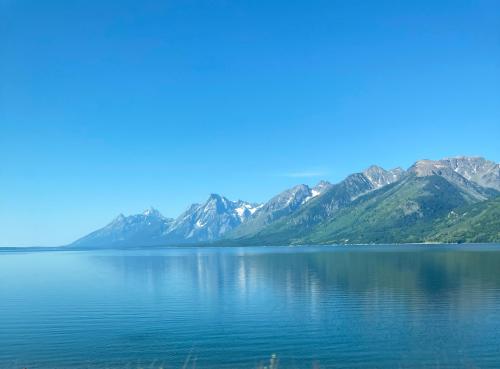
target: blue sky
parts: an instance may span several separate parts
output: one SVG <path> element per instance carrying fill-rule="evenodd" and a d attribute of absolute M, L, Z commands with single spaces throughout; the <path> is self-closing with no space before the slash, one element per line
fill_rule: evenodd
<path fill-rule="evenodd" d="M 252 201 L 264 201 L 280 191 L 298 183 L 314 184 L 322 178 L 335 182 L 374 163 L 387 167 L 410 166 L 416 159 L 463 155 L 479 155 L 500 161 L 500 1 L 354 1 L 125 1 L 28 1 L 0 0 L 0 245 L 60 245 L 108 223 L 117 213 L 132 214 L 154 205 L 166 216 L 176 216 L 191 203 L 203 201 L 212 192 Z"/>

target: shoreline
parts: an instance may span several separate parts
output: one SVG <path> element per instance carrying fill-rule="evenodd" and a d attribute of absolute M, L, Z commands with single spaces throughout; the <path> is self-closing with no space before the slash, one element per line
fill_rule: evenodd
<path fill-rule="evenodd" d="M 150 250 L 173 249 L 181 249 L 218 248 L 264 248 L 269 247 L 284 248 L 288 247 L 292 248 L 323 247 L 348 247 L 371 246 L 375 247 L 380 246 L 455 246 L 459 245 L 470 246 L 500 246 L 500 241 L 498 242 L 476 243 L 448 243 L 432 242 L 410 243 L 375 243 L 331 244 L 308 244 L 266 245 L 228 245 L 206 244 L 163 245 L 151 246 L 115 247 L 94 247 L 80 248 L 69 246 L 18 246 L 0 247 L 0 253 L 5 252 L 41 252 L 74 251 L 92 251 L 115 250 L 125 251 L 130 250 Z"/>

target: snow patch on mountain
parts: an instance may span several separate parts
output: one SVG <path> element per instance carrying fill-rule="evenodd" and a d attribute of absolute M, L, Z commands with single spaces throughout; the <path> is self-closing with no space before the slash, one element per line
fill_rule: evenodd
<path fill-rule="evenodd" d="M 397 181 L 401 179 L 405 172 L 403 169 L 398 167 L 388 171 L 381 167 L 373 165 L 368 168 L 361 173 L 368 179 L 368 180 L 373 186 L 375 190 Z"/>
<path fill-rule="evenodd" d="M 239 200 L 237 201 L 232 201 L 223 196 L 216 194 L 211 194 L 207 201 L 202 204 L 195 204 L 190 207 L 182 214 L 177 218 L 165 233 L 165 237 L 173 241 L 182 242 L 190 242 L 211 241 L 219 238 L 227 232 L 238 226 L 249 218 L 256 212 L 260 205 Z"/>

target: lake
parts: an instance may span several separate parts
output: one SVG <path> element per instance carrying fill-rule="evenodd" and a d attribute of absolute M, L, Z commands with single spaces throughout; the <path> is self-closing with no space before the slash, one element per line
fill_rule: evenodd
<path fill-rule="evenodd" d="M 276 355 L 273 368 L 500 368 L 500 245 L 332 246 L 224 248 L 179 248 L 139 250 L 0 252 L 0 369 L 131 368 L 260 368 L 270 365 L 271 355 Z"/>

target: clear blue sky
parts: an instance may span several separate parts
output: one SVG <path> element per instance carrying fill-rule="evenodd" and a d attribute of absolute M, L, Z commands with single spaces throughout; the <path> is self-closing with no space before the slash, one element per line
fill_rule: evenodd
<path fill-rule="evenodd" d="M 417 1 L 332 1 L 194 1 L 149 1 L 107 0 L 44 1 L 0 0 L 0 245 L 60 245 L 108 223 L 117 213 L 132 214 L 154 205 L 166 216 L 176 216 L 191 203 L 204 201 L 210 192 L 251 201 L 264 201 L 280 191 L 298 183 L 314 184 L 321 179 L 337 181 L 374 163 L 387 167 L 411 165 L 416 159 L 460 155 L 481 155 L 499 162 L 500 158 L 500 1 L 425 0 Z"/>

